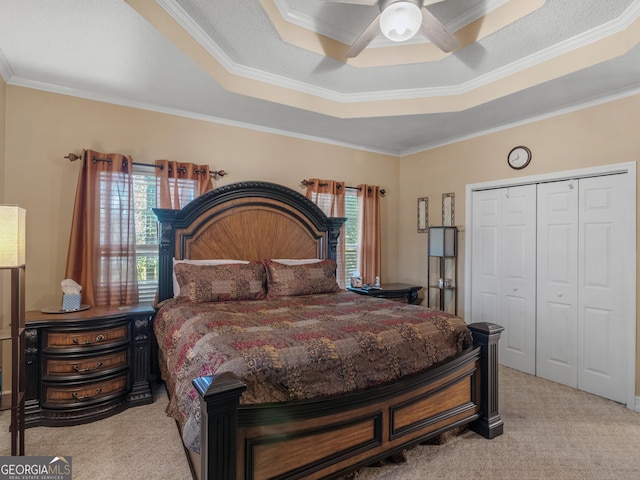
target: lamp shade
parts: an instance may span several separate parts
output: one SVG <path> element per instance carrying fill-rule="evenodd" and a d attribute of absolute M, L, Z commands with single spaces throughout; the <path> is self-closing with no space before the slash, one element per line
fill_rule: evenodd
<path fill-rule="evenodd" d="M 409 40 L 417 33 L 421 26 L 422 22 L 422 13 L 420 7 L 414 3 L 409 1 L 398 1 L 387 6 L 382 12 L 380 18 L 380 27 L 383 34 L 390 40 L 398 42 Z"/>
<path fill-rule="evenodd" d="M 9 268 L 21 266 L 25 264 L 26 237 L 25 236 L 26 214 L 24 209 L 14 205 L 0 205 L 0 268 Z"/>
<path fill-rule="evenodd" d="M 457 253 L 456 243 L 457 245 L 457 227 L 453 226 L 448 227 L 429 227 L 429 236 L 428 240 L 429 244 L 428 256 L 445 257 L 455 257 Z"/>

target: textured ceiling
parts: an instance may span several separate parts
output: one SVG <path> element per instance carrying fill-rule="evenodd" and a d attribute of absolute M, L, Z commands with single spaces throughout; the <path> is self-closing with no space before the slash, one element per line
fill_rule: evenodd
<path fill-rule="evenodd" d="M 356 58 L 346 60 L 342 53 L 377 13 L 377 7 L 332 3 L 322 0 L 35 0 L 0 0 L 0 71 L 6 83 L 322 141 L 401 156 L 540 117 L 637 93 L 640 85 L 640 0 L 445 0 L 427 8 L 461 40 L 461 48 L 446 56 L 420 36 L 405 45 L 392 45 L 381 36 Z"/>

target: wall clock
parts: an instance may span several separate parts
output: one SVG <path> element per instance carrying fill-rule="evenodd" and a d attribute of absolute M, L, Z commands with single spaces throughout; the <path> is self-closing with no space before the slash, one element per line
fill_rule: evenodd
<path fill-rule="evenodd" d="M 530 163 L 532 155 L 530 149 L 524 146 L 517 146 L 510 151 L 508 155 L 508 163 L 511 168 L 516 169 L 523 169 Z"/>

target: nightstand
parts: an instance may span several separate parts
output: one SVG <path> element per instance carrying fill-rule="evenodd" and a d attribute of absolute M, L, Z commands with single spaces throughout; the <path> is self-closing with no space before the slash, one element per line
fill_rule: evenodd
<path fill-rule="evenodd" d="M 25 396 L 26 426 L 66 426 L 85 423 L 109 416 L 131 406 L 151 403 L 153 399 L 150 385 L 152 333 L 152 322 L 155 312 L 151 305 L 136 305 L 123 307 L 105 306 L 94 307 L 81 311 L 51 314 L 34 311 L 26 312 L 25 350 L 25 361 L 27 381 Z"/>
<path fill-rule="evenodd" d="M 401 283 L 385 283 L 378 289 L 371 287 L 355 287 L 347 286 L 347 290 L 361 295 L 365 295 L 382 298 L 393 299 L 402 299 L 410 304 L 415 304 L 418 299 L 418 291 L 423 287 L 419 286 Z"/>

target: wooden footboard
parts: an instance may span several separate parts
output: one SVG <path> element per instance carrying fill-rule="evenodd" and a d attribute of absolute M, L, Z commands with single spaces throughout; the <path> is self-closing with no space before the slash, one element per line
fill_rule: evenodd
<path fill-rule="evenodd" d="M 474 340 L 474 347 L 439 365 L 391 384 L 333 399 L 262 405 L 239 405 L 239 399 L 246 386 L 229 373 L 195 379 L 194 383 L 201 399 L 201 480 L 274 479 L 306 479 L 335 478 L 410 446 L 424 441 L 454 427 L 469 424 L 471 429 L 487 438 L 494 438 L 503 432 L 503 423 L 498 410 L 498 339 L 503 328 L 494 324 L 481 323 L 470 325 Z"/>

